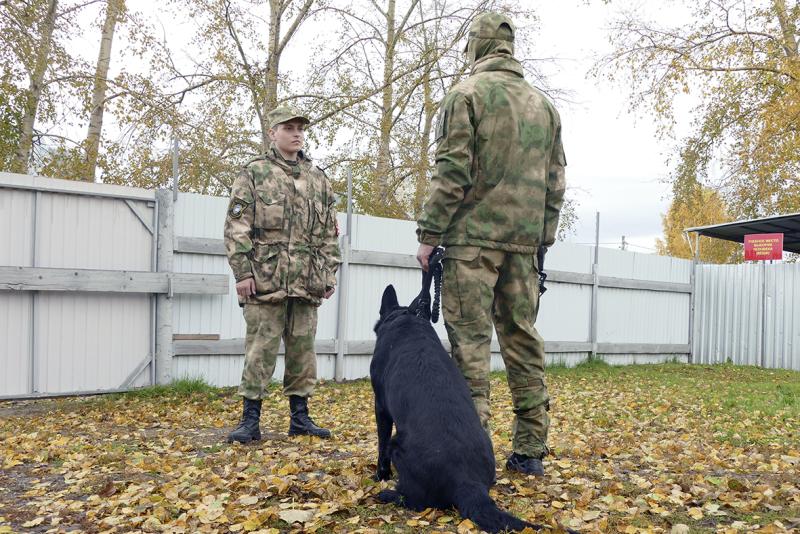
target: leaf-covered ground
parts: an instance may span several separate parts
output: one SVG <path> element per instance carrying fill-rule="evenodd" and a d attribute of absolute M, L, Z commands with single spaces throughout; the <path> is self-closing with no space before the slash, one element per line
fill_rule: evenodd
<path fill-rule="evenodd" d="M 0 532 L 290 532 L 477 532 L 454 511 L 416 513 L 377 503 L 374 496 L 381 486 L 372 482 L 376 444 L 371 389 L 366 380 L 344 384 L 323 383 L 311 403 L 313 417 L 336 433 L 331 441 L 286 437 L 288 406 L 277 387 L 263 408 L 262 427 L 268 430 L 265 441 L 249 446 L 223 444 L 225 434 L 239 416 L 240 404 L 232 389 L 219 390 L 185 382 L 174 388 L 151 389 L 121 396 L 0 403 Z M 800 529 L 800 373 L 727 366 L 685 366 L 676 364 L 614 368 L 591 363 L 575 369 L 549 369 L 549 385 L 552 396 L 551 456 L 546 459 L 546 477 L 539 479 L 504 472 L 504 459 L 510 451 L 510 395 L 503 375 L 493 377 L 494 441 L 499 476 L 493 495 L 501 506 L 528 520 L 590 532 L 779 532 Z"/>

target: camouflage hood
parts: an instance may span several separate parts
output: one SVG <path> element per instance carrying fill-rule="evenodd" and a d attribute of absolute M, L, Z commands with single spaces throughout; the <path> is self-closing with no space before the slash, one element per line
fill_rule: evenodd
<path fill-rule="evenodd" d="M 477 16 L 470 26 L 467 45 L 465 49 L 468 59 L 473 66 L 478 61 L 490 55 L 498 54 L 513 55 L 514 51 L 515 28 L 513 22 L 506 16 L 499 13 L 488 12 Z"/>
<path fill-rule="evenodd" d="M 482 72 L 497 71 L 508 71 L 514 73 L 520 77 L 524 77 L 524 72 L 519 61 L 509 54 L 501 53 L 493 53 L 480 59 L 473 63 L 472 67 L 471 74 L 477 74 Z"/>
<path fill-rule="evenodd" d="M 470 62 L 473 67 L 483 59 L 489 56 L 502 55 L 508 57 L 513 56 L 514 50 L 514 43 L 508 41 L 496 39 L 470 38 L 467 44 L 467 55 Z"/>

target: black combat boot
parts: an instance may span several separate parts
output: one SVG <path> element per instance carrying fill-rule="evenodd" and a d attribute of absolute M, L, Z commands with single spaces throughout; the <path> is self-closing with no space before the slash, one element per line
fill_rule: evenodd
<path fill-rule="evenodd" d="M 317 426 L 308 414 L 307 398 L 295 395 L 289 395 L 291 418 L 288 436 L 305 435 L 311 435 L 323 438 L 330 438 L 331 434 L 329 430 Z"/>
<path fill-rule="evenodd" d="M 243 413 L 242 418 L 238 426 L 228 435 L 227 440 L 228 443 L 236 442 L 245 443 L 252 441 L 257 441 L 261 439 L 261 435 L 259 425 L 262 401 L 243 398 Z"/>
<path fill-rule="evenodd" d="M 533 457 L 520 454 L 514 452 L 508 457 L 506 464 L 506 469 L 512 471 L 516 471 L 527 475 L 544 476 L 544 470 L 541 457 Z"/>

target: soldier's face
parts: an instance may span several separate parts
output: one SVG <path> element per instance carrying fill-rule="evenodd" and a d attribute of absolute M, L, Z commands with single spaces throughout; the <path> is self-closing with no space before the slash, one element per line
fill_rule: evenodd
<path fill-rule="evenodd" d="M 303 148 L 304 140 L 304 130 L 305 126 L 303 122 L 299 120 L 294 120 L 279 124 L 273 129 L 269 130 L 270 139 L 274 142 L 277 148 L 282 152 L 289 154 L 295 154 Z"/>

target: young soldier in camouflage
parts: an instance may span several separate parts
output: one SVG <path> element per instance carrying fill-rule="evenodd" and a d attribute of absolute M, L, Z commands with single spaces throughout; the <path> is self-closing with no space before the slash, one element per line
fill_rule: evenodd
<path fill-rule="evenodd" d="M 537 250 L 553 245 L 565 188 L 564 168 L 566 164 L 561 142 L 561 124 L 556 108 L 541 94 L 524 80 L 521 64 L 513 57 L 514 24 L 501 14 L 487 13 L 476 18 L 471 25 L 466 51 L 472 63 L 471 75 L 448 93 L 442 103 L 437 130 L 436 168 L 432 178 L 430 194 L 418 223 L 419 250 L 416 256 L 425 270 L 432 246 L 445 245 L 443 313 L 455 360 L 468 382 L 478 412 L 486 429 L 490 418 L 489 397 L 490 344 L 494 322 L 508 376 L 514 404 L 513 452 L 505 467 L 528 474 L 543 475 L 542 459 L 547 452 L 549 398 L 544 380 L 544 345 L 534 326 L 539 306 Z"/>
<path fill-rule="evenodd" d="M 233 184 L 224 232 L 227 255 L 236 280 L 237 293 L 244 304 L 244 317 L 246 322 L 245 361 L 239 393 L 243 398 L 243 416 L 238 427 L 228 435 L 228 441 L 247 442 L 260 439 L 259 419 L 262 399 L 273 374 L 282 337 L 285 347 L 284 393 L 289 397 L 291 416 L 289 435 L 314 435 L 327 438 L 331 432 L 317 426 L 309 416 L 306 398 L 312 394 L 316 381 L 316 355 L 314 349 L 317 321 L 317 307 L 333 294 L 340 257 L 336 226 L 335 197 L 330 184 L 322 171 L 313 165 L 303 151 L 304 129 L 309 120 L 292 108 L 280 106 L 268 114 L 272 144 L 266 154 L 249 162 Z"/>

